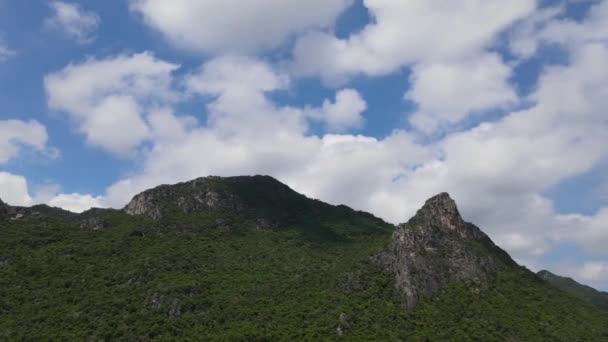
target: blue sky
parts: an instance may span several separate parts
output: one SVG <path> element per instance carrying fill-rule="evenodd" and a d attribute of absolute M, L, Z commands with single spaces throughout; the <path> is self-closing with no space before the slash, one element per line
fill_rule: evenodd
<path fill-rule="evenodd" d="M 608 87 L 608 1 L 453 1 L 449 7 L 438 1 L 366 1 L 336 0 L 307 2 L 264 0 L 244 4 L 238 1 L 150 0 L 98 1 L 0 1 L 0 197 L 14 205 L 45 203 L 80 212 L 92 206 L 122 207 L 136 192 L 161 183 L 170 183 L 207 175 L 270 174 L 309 196 L 371 212 L 392 222 L 404 222 L 430 195 L 448 190 L 458 203 L 466 219 L 475 222 L 522 263 L 533 269 L 546 268 L 608 290 L 608 161 L 608 115 L 604 112 Z"/>

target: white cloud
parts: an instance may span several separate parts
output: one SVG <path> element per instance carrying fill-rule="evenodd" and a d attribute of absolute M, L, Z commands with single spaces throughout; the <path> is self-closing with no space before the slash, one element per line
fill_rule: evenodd
<path fill-rule="evenodd" d="M 328 33 L 319 31 L 307 34 L 298 41 L 294 50 L 295 61 L 293 67 L 297 73 L 309 76 L 319 75 L 330 83 L 341 82 L 346 77 L 362 73 L 370 75 L 387 74 L 403 66 L 423 61 L 427 63 L 454 60 L 461 60 L 478 54 L 493 43 L 497 35 L 519 19 L 526 16 L 535 9 L 536 0 L 517 0 L 508 2 L 497 0 L 452 1 L 448 4 L 440 0 L 413 0 L 409 1 L 365 0 L 364 4 L 374 19 L 360 32 L 352 35 L 346 39 L 339 39 Z"/>
<path fill-rule="evenodd" d="M 590 43 L 606 43 L 608 40 L 608 1 L 602 0 L 593 4 L 589 11 L 589 15 L 585 17 L 582 21 L 578 21 L 565 17 L 560 19 L 559 15 L 563 14 L 565 10 L 564 4 L 542 10 L 529 16 L 523 22 L 512 34 L 510 38 L 510 47 L 512 52 L 523 58 L 527 58 L 533 56 L 541 44 L 558 44 L 574 52 L 582 45 Z"/>
<path fill-rule="evenodd" d="M 270 65 L 261 61 L 251 58 L 231 56 L 224 56 L 212 60 L 207 63 L 196 72 L 188 76 L 186 80 L 186 86 L 191 93 L 214 97 L 208 105 L 208 126 L 216 133 L 227 137 L 234 136 L 253 138 L 267 135 L 288 134 L 299 134 L 307 129 L 305 118 L 301 110 L 285 107 L 278 107 L 265 96 L 266 92 L 286 89 L 289 85 L 289 78 L 284 74 L 275 72 Z M 281 131 L 275 128 L 281 126 Z"/>
<path fill-rule="evenodd" d="M 527 58 L 532 56 L 537 52 L 539 41 L 538 32 L 539 32 L 545 29 L 546 25 L 553 22 L 557 16 L 563 14 L 566 9 L 565 2 L 555 3 L 556 7 L 549 7 L 538 9 L 525 18 L 520 21 L 509 34 L 508 42 L 510 50 L 515 55 L 521 58 Z"/>
<path fill-rule="evenodd" d="M 373 76 L 388 74 L 405 67 L 412 67 L 411 88 L 406 94 L 406 99 L 413 101 L 420 109 L 408 119 L 413 126 L 426 135 L 458 123 L 473 114 L 495 109 L 505 109 L 517 102 L 517 97 L 509 82 L 511 67 L 506 65 L 497 54 L 487 52 L 495 45 L 500 34 L 534 11 L 536 4 L 535 0 L 500 1 L 496 0 L 452 1 L 447 6 L 444 1 L 434 0 L 391 1 L 383 0 L 367 0 L 363 2 L 373 19 L 364 29 L 342 40 L 327 32 L 313 30 L 297 40 L 293 53 L 294 60 L 290 65 L 290 70 L 297 75 L 307 77 L 319 76 L 329 85 L 339 85 L 354 76 L 362 74 Z"/>
<path fill-rule="evenodd" d="M 104 207 L 102 196 L 95 197 L 88 194 L 82 194 L 74 193 L 68 194 L 60 193 L 61 187 L 55 184 L 46 185 L 38 188 L 34 197 L 31 196 L 26 178 L 22 176 L 0 171 L 0 199 L 9 205 L 18 206 L 31 206 L 35 204 L 43 203 L 52 206 L 59 207 L 63 209 L 78 213 L 82 212 L 92 207 Z"/>
<path fill-rule="evenodd" d="M 364 120 L 362 113 L 367 109 L 367 105 L 360 93 L 353 89 L 343 89 L 336 93 L 335 103 L 326 99 L 319 110 L 311 110 L 308 114 L 311 118 L 319 120 L 324 122 L 328 130 L 332 132 L 344 132 L 360 128 L 364 125 Z"/>
<path fill-rule="evenodd" d="M 28 206 L 32 204 L 32 199 L 29 194 L 28 189 L 27 182 L 24 177 L 1 171 L 0 172 L 0 197 L 6 204 L 17 206 Z"/>
<path fill-rule="evenodd" d="M 76 4 L 59 1 L 55 1 L 49 4 L 53 14 L 45 20 L 45 25 L 50 28 L 62 31 L 68 37 L 82 44 L 91 42 L 94 38 L 94 35 L 101 21 L 98 15 L 93 12 L 85 10 L 80 6 Z"/>
<path fill-rule="evenodd" d="M 102 197 L 94 197 L 90 195 L 86 194 L 73 193 L 71 194 L 59 194 L 54 197 L 48 201 L 48 205 L 61 208 L 76 213 L 80 213 L 89 209 L 93 207 L 103 207 L 102 201 Z"/>
<path fill-rule="evenodd" d="M 44 81 L 48 104 L 51 109 L 67 113 L 86 137 L 88 142 L 120 156 L 130 156 L 138 145 L 149 137 L 149 129 L 145 121 L 146 112 L 173 100 L 177 97 L 171 89 L 172 72 L 180 66 L 156 59 L 152 54 L 146 52 L 132 55 L 122 55 L 102 60 L 89 59 L 79 64 L 71 64 L 59 71 L 46 76 Z"/>
<path fill-rule="evenodd" d="M 143 16 L 144 21 L 162 33 L 174 44 L 185 49 L 211 54 L 231 52 L 254 53 L 277 47 L 290 36 L 311 28 L 325 28 L 331 26 L 338 15 L 351 4 L 353 0 L 311 0 L 307 1 L 287 0 L 268 0 L 250 1 L 228 0 L 221 1 L 205 0 L 174 0 L 169 2 L 164 0 L 131 0 L 132 9 Z"/>
<path fill-rule="evenodd" d="M 0 164 L 8 162 L 11 159 L 17 156 L 18 151 L 21 146 L 25 146 L 30 147 L 41 152 L 45 151 L 48 138 L 47 132 L 45 127 L 37 121 L 33 120 L 28 121 L 14 120 L 0 120 Z"/>
<path fill-rule="evenodd" d="M 484 54 L 455 62 L 420 63 L 413 67 L 413 73 L 411 78 L 412 88 L 407 91 L 405 98 L 418 104 L 418 112 L 411 116 L 409 120 L 417 129 L 426 133 L 431 133 L 437 129 L 459 122 L 466 118 L 468 114 L 490 109 L 503 109 L 516 103 L 518 99 L 508 80 L 511 76 L 511 68 L 503 63 L 497 54 Z"/>
<path fill-rule="evenodd" d="M 107 97 L 95 108 L 90 112 L 90 116 L 83 124 L 83 130 L 87 132 L 87 136 L 89 143 L 103 147 L 112 152 L 120 154 L 130 150 L 149 137 L 149 129 L 140 114 L 140 109 L 135 99 L 129 96 L 116 95 Z"/>
<path fill-rule="evenodd" d="M 584 247 L 585 251 L 590 254 L 608 256 L 608 251 L 606 247 L 608 244 L 608 232 L 606 227 L 608 227 L 608 207 L 600 209 L 594 216 L 588 216 L 576 214 L 564 215 L 558 216 L 559 223 L 558 230 L 555 235 L 562 240 L 574 240 Z"/>

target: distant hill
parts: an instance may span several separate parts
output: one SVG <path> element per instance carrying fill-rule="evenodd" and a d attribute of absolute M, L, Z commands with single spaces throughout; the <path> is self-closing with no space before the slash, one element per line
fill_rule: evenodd
<path fill-rule="evenodd" d="M 432 198 L 406 223 L 395 226 L 369 214 L 307 198 L 269 176 L 207 177 L 173 185 L 163 185 L 140 193 L 123 210 L 93 209 L 78 215 L 50 207 L 20 208 L 0 204 L 0 340 L 146 341 L 150 340 L 241 341 L 608 341 L 608 313 L 563 292 L 519 265 L 476 226 L 463 220 L 454 201 L 445 192 Z"/>
<path fill-rule="evenodd" d="M 541 270 L 537 275 L 556 287 L 577 297 L 589 302 L 604 310 L 608 310 L 608 293 L 599 291 L 591 287 L 581 284 L 570 278 L 556 275 L 546 270 Z"/>

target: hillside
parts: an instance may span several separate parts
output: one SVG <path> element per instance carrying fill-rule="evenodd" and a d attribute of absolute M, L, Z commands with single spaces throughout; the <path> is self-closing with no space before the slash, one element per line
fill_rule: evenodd
<path fill-rule="evenodd" d="M 542 270 L 537 273 L 538 276 L 558 288 L 575 296 L 591 303 L 604 310 L 608 310 L 608 293 L 599 291 L 591 287 L 581 284 L 570 278 L 556 275 L 546 270 Z"/>
<path fill-rule="evenodd" d="M 268 176 L 246 177 L 208 177 L 174 185 L 163 185 L 137 195 L 123 210 L 95 209 L 78 215 L 49 207 L 17 208 L 2 205 L 0 223 L 0 340 L 157 340 L 258 341 L 331 340 L 366 341 L 608 341 L 608 314 L 554 287 L 516 263 L 478 228 L 462 219 L 455 204 L 446 193 L 431 198 L 410 221 L 395 227 L 370 214 L 306 198 Z"/>

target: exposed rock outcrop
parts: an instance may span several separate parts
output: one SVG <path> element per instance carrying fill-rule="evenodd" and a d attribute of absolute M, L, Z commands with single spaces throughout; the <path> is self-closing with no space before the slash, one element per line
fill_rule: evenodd
<path fill-rule="evenodd" d="M 421 299 L 432 295 L 450 282 L 455 281 L 468 283 L 475 289 L 483 289 L 488 283 L 491 277 L 499 271 L 516 264 L 508 254 L 494 244 L 478 227 L 463 220 L 455 203 L 447 193 L 442 193 L 428 200 L 412 219 L 397 227 L 386 250 L 372 258 L 374 262 L 382 266 L 384 270 L 394 276 L 396 289 L 405 306 L 410 308 L 416 305 Z"/>
<path fill-rule="evenodd" d="M 171 214 L 180 213 L 189 214 L 187 213 L 221 210 L 237 213 L 244 211 L 244 202 L 239 198 L 228 188 L 224 186 L 224 179 L 219 177 L 203 177 L 189 182 L 172 185 L 163 185 L 143 192 L 135 196 L 132 200 L 123 210 L 130 215 L 140 215 L 156 220 Z"/>

